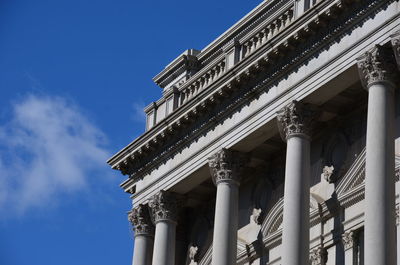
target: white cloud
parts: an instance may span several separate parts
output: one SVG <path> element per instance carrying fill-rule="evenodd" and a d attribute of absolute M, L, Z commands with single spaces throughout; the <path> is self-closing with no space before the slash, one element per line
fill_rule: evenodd
<path fill-rule="evenodd" d="M 40 97 L 31 95 L 25 98 L 19 103 L 13 105 L 12 118 L 5 124 L 0 126 L 0 210 L 14 211 L 20 214 L 34 208 L 46 207 L 57 202 L 56 198 L 63 194 L 68 194 L 87 188 L 90 176 L 98 177 L 97 173 L 106 168 L 105 161 L 110 155 L 104 147 L 105 137 L 103 133 L 84 116 L 77 106 L 60 97 Z"/>
<path fill-rule="evenodd" d="M 132 104 L 133 112 L 132 119 L 136 122 L 144 124 L 146 120 L 146 116 L 144 111 L 145 105 L 143 102 L 135 102 Z"/>

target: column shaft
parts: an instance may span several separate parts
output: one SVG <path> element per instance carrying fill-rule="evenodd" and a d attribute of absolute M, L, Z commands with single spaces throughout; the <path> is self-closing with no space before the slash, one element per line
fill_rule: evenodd
<path fill-rule="evenodd" d="M 277 116 L 278 124 L 282 138 L 287 141 L 287 146 L 285 176 L 282 242 L 282 264 L 287 265 L 309 265 L 309 234 L 310 224 L 309 220 L 310 198 L 310 143 L 311 129 L 314 122 L 318 117 L 320 112 L 316 107 L 309 104 L 305 104 L 294 100 L 280 111 Z M 319 249 L 318 253 L 322 253 L 323 249 Z"/>
<path fill-rule="evenodd" d="M 396 260 L 395 237 L 395 184 L 394 161 L 394 89 L 388 83 L 380 82 L 369 86 L 366 156 L 365 205 L 365 259 L 366 265 L 374 265 L 379 264 L 394 265 Z"/>
<path fill-rule="evenodd" d="M 152 260 L 153 246 L 153 237 L 144 235 L 139 235 L 135 237 L 134 247 L 133 264 L 134 265 L 151 265 Z"/>
<path fill-rule="evenodd" d="M 129 211 L 128 219 L 132 224 L 134 228 L 135 234 L 134 248 L 133 261 L 133 265 L 151 265 L 153 246 L 154 231 L 154 227 L 151 221 L 148 205 L 141 204 Z"/>
<path fill-rule="evenodd" d="M 282 264 L 289 265 L 304 265 L 308 264 L 309 248 L 309 198 L 310 194 L 309 190 L 310 160 L 310 141 L 304 137 L 292 136 L 287 141 L 286 172 L 284 194 L 283 228 L 282 245 Z"/>
<path fill-rule="evenodd" d="M 152 265 L 175 265 L 175 256 L 176 234 L 176 230 L 178 214 L 178 195 L 174 193 L 163 190 L 153 196 L 149 203 L 155 224 L 155 235 Z"/>
<path fill-rule="evenodd" d="M 153 257 L 153 261 L 152 265 L 175 265 L 175 251 L 176 223 L 168 221 L 160 221 L 156 223 L 155 237 Z"/>
<path fill-rule="evenodd" d="M 238 219 L 238 211 L 239 189 L 241 174 L 242 169 L 247 161 L 247 155 L 236 151 L 226 149 L 222 149 L 211 157 L 209 159 L 209 163 L 210 171 L 217 189 L 213 238 L 212 265 L 229 265 L 236 264 L 237 256 L 237 241 Z"/>
<path fill-rule="evenodd" d="M 237 248 L 238 211 L 238 187 L 236 184 L 226 183 L 222 182 L 217 185 L 217 192 L 215 212 L 215 221 L 213 238 L 213 242 L 212 265 L 227 265 L 236 264 Z"/>

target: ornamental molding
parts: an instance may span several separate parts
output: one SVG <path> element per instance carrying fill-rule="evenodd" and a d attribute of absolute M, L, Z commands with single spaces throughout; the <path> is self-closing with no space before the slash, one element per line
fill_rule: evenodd
<path fill-rule="evenodd" d="M 300 136 L 304 137 L 309 138 L 311 137 L 312 127 L 319 115 L 318 109 L 314 106 L 309 104 L 305 104 L 295 100 L 289 104 L 281 109 L 277 114 L 278 125 L 281 136 L 283 140 L 287 140 L 291 137 L 296 136 Z"/>
<path fill-rule="evenodd" d="M 367 89 L 372 85 L 383 82 L 388 83 L 394 88 L 397 80 L 398 80 L 398 75 L 396 62 L 394 54 L 392 48 L 379 45 L 375 45 L 372 49 L 366 52 L 358 58 L 358 67 L 359 73 L 363 87 Z"/>
<path fill-rule="evenodd" d="M 178 213 L 179 208 L 180 204 L 180 199 L 178 194 L 171 192 L 162 190 L 151 198 L 149 202 L 149 206 L 151 210 L 152 218 L 153 222 L 156 224 L 161 221 L 166 221 L 170 222 L 177 223 Z"/>
<path fill-rule="evenodd" d="M 243 170 L 246 163 L 248 162 L 249 158 L 247 154 L 236 151 L 223 148 L 208 159 L 208 162 L 213 181 L 215 185 L 222 183 L 232 183 L 238 185 L 240 185 L 241 174 Z"/>
<path fill-rule="evenodd" d="M 269 45 L 263 46 L 235 66 L 235 71 L 229 71 L 221 78 L 197 96 L 197 100 L 189 102 L 174 112 L 164 121 L 158 124 L 114 156 L 108 162 L 112 168 L 119 170 L 125 175 L 129 175 L 129 179 L 120 186 L 127 191 L 140 179 L 151 172 L 164 162 L 172 157 L 189 144 L 227 118 L 230 114 L 256 98 L 290 73 L 308 61 L 317 53 L 337 42 L 351 30 L 379 12 L 383 8 L 395 0 L 366 0 L 361 2 L 354 0 L 345 1 L 337 0 L 326 0 L 317 5 L 319 13 L 307 12 L 291 24 L 288 28 L 277 35 L 274 49 Z"/>
<path fill-rule="evenodd" d="M 152 223 L 149 210 L 148 205 L 141 204 L 139 205 L 128 212 L 128 219 L 131 223 L 135 232 L 135 237 L 140 235 L 149 236 L 154 236 L 154 227 Z"/>

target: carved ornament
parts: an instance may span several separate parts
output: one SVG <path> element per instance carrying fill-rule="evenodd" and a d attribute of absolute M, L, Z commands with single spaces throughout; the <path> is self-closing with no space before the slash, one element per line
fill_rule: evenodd
<path fill-rule="evenodd" d="M 158 193 L 153 196 L 149 202 L 149 207 L 150 207 L 154 223 L 156 223 L 160 221 L 164 221 L 177 222 L 178 212 L 178 195 L 172 192 L 162 190 Z"/>
<path fill-rule="evenodd" d="M 397 70 L 396 61 L 392 49 L 390 48 L 379 45 L 376 45 L 375 47 L 368 51 L 358 58 L 358 67 L 359 73 L 363 86 L 367 89 L 374 84 L 383 82 L 388 83 L 394 88 L 397 78 Z"/>
<path fill-rule="evenodd" d="M 289 104 L 281 109 L 277 114 L 278 125 L 281 135 L 282 139 L 286 140 L 293 136 L 301 136 L 309 138 L 311 134 L 312 125 L 318 117 L 319 113 L 318 109 L 314 106 L 309 104 L 305 104 L 295 100 Z"/>
<path fill-rule="evenodd" d="M 345 232 L 342 236 L 342 240 L 345 251 L 346 250 L 353 248 L 355 245 L 356 240 L 356 236 L 354 231 L 348 231 L 350 232 Z"/>
<path fill-rule="evenodd" d="M 320 247 L 313 249 L 310 254 L 310 257 L 311 265 L 322 265 L 326 263 L 327 257 L 327 251 L 323 247 Z"/>
<path fill-rule="evenodd" d="M 131 210 L 128 214 L 128 219 L 131 223 L 134 228 L 135 233 L 135 237 L 139 235 L 144 235 L 153 236 L 154 234 L 154 227 L 151 220 L 148 206 L 146 205 L 141 204 Z"/>
<path fill-rule="evenodd" d="M 224 148 L 209 158 L 209 166 L 212 177 L 215 184 L 217 185 L 220 183 L 225 182 L 234 183 L 238 185 L 240 184 L 241 173 L 244 167 L 248 160 L 248 156 L 245 154 L 237 151 L 229 150 Z"/>

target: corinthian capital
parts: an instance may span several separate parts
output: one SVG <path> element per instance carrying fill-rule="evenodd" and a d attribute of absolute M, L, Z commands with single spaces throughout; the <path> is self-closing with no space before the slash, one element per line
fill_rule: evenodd
<path fill-rule="evenodd" d="M 390 37 L 393 39 L 391 40 L 392 46 L 396 60 L 399 71 L 400 69 L 400 31 L 398 31 Z"/>
<path fill-rule="evenodd" d="M 154 234 L 154 227 L 151 220 L 148 206 L 146 205 L 141 204 L 131 210 L 128 214 L 128 219 L 131 223 L 134 228 L 135 233 L 135 237 L 139 235 L 144 235 L 153 236 Z"/>
<path fill-rule="evenodd" d="M 391 84 L 392 87 L 395 87 L 397 76 L 397 70 L 395 57 L 393 52 L 391 48 L 384 47 L 384 46 L 377 45 L 369 51 L 365 52 L 362 56 L 358 58 L 358 66 L 359 74 L 363 85 L 367 90 L 372 84 L 384 82 Z"/>
<path fill-rule="evenodd" d="M 233 183 L 239 185 L 240 181 L 240 177 L 242 170 L 244 166 L 248 160 L 248 156 L 245 154 L 237 151 L 229 150 L 224 148 L 209 158 L 209 166 L 210 170 L 213 180 L 216 185 L 223 182 L 228 182 Z"/>
<path fill-rule="evenodd" d="M 163 190 L 158 193 L 154 195 L 151 199 L 149 203 L 149 207 L 151 208 L 152 216 L 155 223 L 160 221 L 164 221 L 177 222 L 178 212 L 178 195 L 172 192 L 164 191 Z"/>
<path fill-rule="evenodd" d="M 300 102 L 296 101 L 292 101 L 291 103 L 281 109 L 277 114 L 278 125 L 282 139 L 286 140 L 293 136 L 304 136 L 308 138 L 311 136 L 311 132 L 312 126 L 314 122 L 318 117 L 320 112 L 315 106 L 308 104 L 304 104 Z"/>
<path fill-rule="evenodd" d="M 342 236 L 342 240 L 345 251 L 346 250 L 353 248 L 355 246 L 356 238 L 355 232 L 351 231 L 347 232 L 345 232 Z"/>
<path fill-rule="evenodd" d="M 327 257 L 327 253 L 326 249 L 322 248 L 323 247 L 320 247 L 313 249 L 310 254 L 310 259 L 311 265 L 323 265 L 326 263 Z"/>

